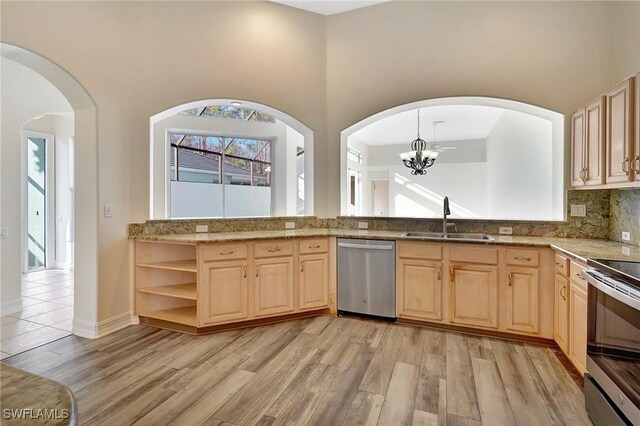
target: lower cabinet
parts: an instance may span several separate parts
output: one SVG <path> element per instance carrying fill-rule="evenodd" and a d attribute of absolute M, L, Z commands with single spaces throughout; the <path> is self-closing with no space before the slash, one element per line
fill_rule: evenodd
<path fill-rule="evenodd" d="M 399 259 L 397 265 L 397 316 L 401 318 L 434 320 L 438 321 L 442 320 L 442 263 L 413 259 Z"/>
<path fill-rule="evenodd" d="M 568 356 L 581 373 L 586 372 L 587 323 L 587 291 L 586 287 L 573 281 L 570 281 L 569 292 L 569 348 Z"/>
<path fill-rule="evenodd" d="M 294 284 L 293 257 L 259 259 L 255 260 L 254 297 L 254 316 L 259 317 L 294 312 Z"/>
<path fill-rule="evenodd" d="M 555 304 L 554 317 L 554 339 L 560 348 L 567 354 L 569 350 L 569 280 L 565 277 L 558 273 L 556 273 L 554 283 L 554 300 Z"/>
<path fill-rule="evenodd" d="M 533 333 L 538 333 L 539 329 L 539 313 L 540 309 L 539 296 L 539 272 L 537 268 L 517 267 L 507 267 L 507 278 L 506 297 L 504 309 L 506 309 L 506 330 Z"/>
<path fill-rule="evenodd" d="M 216 261 L 204 262 L 200 268 L 202 296 L 201 309 L 201 322 L 207 325 L 249 319 L 249 292 L 248 259 L 240 259 L 229 261 Z"/>
<path fill-rule="evenodd" d="M 449 295 L 450 301 L 450 323 L 477 327 L 498 328 L 498 266 L 466 264 L 451 264 L 450 269 L 450 279 L 451 287 Z"/>
<path fill-rule="evenodd" d="M 328 270 L 328 262 L 329 264 L 328 254 L 316 254 L 300 255 L 300 266 L 298 275 L 299 289 L 299 309 L 302 310 L 325 308 L 329 306 L 328 287 L 329 287 Z"/>

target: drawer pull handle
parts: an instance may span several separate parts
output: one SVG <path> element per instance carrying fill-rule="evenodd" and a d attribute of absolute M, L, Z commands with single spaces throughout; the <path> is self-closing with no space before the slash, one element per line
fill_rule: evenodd
<path fill-rule="evenodd" d="M 560 294 L 564 301 L 566 301 L 566 288 L 564 285 L 560 290 Z M 565 292 L 563 295 L 563 290 L 565 290 Z"/>
<path fill-rule="evenodd" d="M 450 268 L 450 282 L 453 284 L 455 281 L 455 269 L 452 265 Z"/>
<path fill-rule="evenodd" d="M 310 246 L 307 247 L 310 249 L 316 249 L 320 248 L 320 247 L 319 243 L 318 245 Z"/>
<path fill-rule="evenodd" d="M 220 255 L 222 255 L 222 256 L 234 254 L 236 252 L 233 250 L 229 251 L 226 252 L 220 251 Z"/>
<path fill-rule="evenodd" d="M 563 264 L 558 262 L 555 262 L 555 265 L 560 267 L 563 268 L 564 268 Z"/>
<path fill-rule="evenodd" d="M 512 287 L 512 272 L 509 272 L 508 277 L 508 286 L 511 287 Z"/>
<path fill-rule="evenodd" d="M 622 166 L 621 164 L 622 170 L 627 176 L 629 174 L 629 170 L 628 166 L 629 162 L 630 161 L 628 157 L 622 161 Z M 625 167 L 626 166 L 628 167 Z"/>
<path fill-rule="evenodd" d="M 244 276 L 242 277 L 247 278 L 247 267 L 245 264 L 243 267 L 244 271 Z"/>
<path fill-rule="evenodd" d="M 640 173 L 640 155 L 637 155 L 634 159 L 632 163 L 632 167 L 633 169 L 636 173 Z M 636 168 L 636 161 L 638 165 Z"/>
<path fill-rule="evenodd" d="M 442 273 L 441 267 L 438 267 L 437 272 L 437 279 L 440 280 L 441 280 L 441 271 Z"/>
<path fill-rule="evenodd" d="M 584 280 L 584 279 L 580 273 L 576 273 L 575 276 L 580 279 L 583 280 Z"/>
<path fill-rule="evenodd" d="M 258 277 L 259 275 L 259 266 L 255 266 L 255 277 Z"/>
<path fill-rule="evenodd" d="M 530 257 L 525 257 L 519 256 L 515 256 L 515 259 L 518 260 L 530 261 L 533 259 Z"/>
<path fill-rule="evenodd" d="M 272 253 L 281 251 L 281 248 L 279 247 L 274 247 L 276 248 L 272 248 L 268 249 L 268 252 Z"/>
<path fill-rule="evenodd" d="M 304 272 L 304 261 L 301 261 L 301 268 L 300 272 Z"/>

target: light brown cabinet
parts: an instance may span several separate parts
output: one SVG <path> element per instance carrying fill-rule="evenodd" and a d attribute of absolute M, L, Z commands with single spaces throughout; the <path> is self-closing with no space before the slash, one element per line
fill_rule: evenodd
<path fill-rule="evenodd" d="M 633 154 L 632 169 L 634 173 L 634 180 L 640 182 L 640 73 L 638 73 L 635 78 L 635 105 L 634 103 L 635 116 L 634 131 L 635 135 L 634 150 Z"/>
<path fill-rule="evenodd" d="M 487 328 L 497 328 L 498 324 L 498 267 L 489 265 L 463 264 L 451 264 L 449 273 L 450 283 L 450 323 Z"/>
<path fill-rule="evenodd" d="M 284 258 L 266 259 L 255 260 L 254 297 L 254 317 L 268 316 L 292 312 L 294 309 L 294 298 L 293 257 L 282 257 Z"/>
<path fill-rule="evenodd" d="M 569 296 L 569 357 L 578 370 L 582 375 L 586 370 L 586 357 L 587 335 L 587 289 L 574 281 L 570 279 Z"/>
<path fill-rule="evenodd" d="M 328 271 L 329 258 L 327 253 L 319 254 L 300 254 L 299 285 L 299 309 L 304 310 L 324 308 L 329 306 L 328 290 L 329 286 Z M 304 250 L 301 245 L 301 252 Z"/>
<path fill-rule="evenodd" d="M 245 320 L 250 317 L 248 296 L 249 292 L 248 259 L 225 261 L 204 261 L 200 269 L 202 294 L 201 307 L 201 322 L 205 325 L 210 325 L 227 322 Z"/>
<path fill-rule="evenodd" d="M 507 269 L 507 278 L 506 301 L 505 305 L 506 313 L 506 329 L 509 330 L 530 333 L 538 333 L 539 329 L 539 272 L 537 268 L 517 267 L 509 266 Z"/>
<path fill-rule="evenodd" d="M 554 296 L 555 303 L 554 318 L 554 339 L 560 348 L 566 353 L 568 353 L 569 343 L 569 304 L 568 300 L 569 282 L 567 278 L 559 273 L 555 273 Z"/>
<path fill-rule="evenodd" d="M 599 97 L 584 108 L 573 115 L 572 120 L 572 137 L 571 141 L 572 157 L 572 186 L 593 185 L 599 185 L 604 183 L 605 126 L 605 97 Z"/>
<path fill-rule="evenodd" d="M 442 263 L 425 260 L 411 259 L 399 259 L 397 265 L 397 314 L 398 318 L 421 319 L 438 321 L 442 320 Z"/>
<path fill-rule="evenodd" d="M 633 177 L 631 171 L 634 154 L 633 138 L 634 78 L 629 78 L 606 93 L 606 183 L 630 182 Z"/>

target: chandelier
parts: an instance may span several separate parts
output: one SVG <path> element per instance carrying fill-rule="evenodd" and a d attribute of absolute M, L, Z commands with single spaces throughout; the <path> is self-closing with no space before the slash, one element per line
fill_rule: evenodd
<path fill-rule="evenodd" d="M 400 157 L 405 166 L 412 169 L 411 174 L 414 175 L 422 175 L 426 174 L 426 169 L 432 166 L 435 162 L 439 152 L 436 149 L 428 150 L 426 141 L 420 138 L 420 111 L 418 108 L 418 122 L 417 137 L 411 144 L 411 151 L 400 154 Z M 434 121 L 434 145 L 435 143 L 435 137 L 436 125 L 442 123 L 442 121 Z"/>

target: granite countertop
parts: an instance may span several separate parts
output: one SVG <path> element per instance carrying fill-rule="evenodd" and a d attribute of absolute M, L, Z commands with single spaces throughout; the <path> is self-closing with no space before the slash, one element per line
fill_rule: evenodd
<path fill-rule="evenodd" d="M 135 237 L 136 240 L 190 244 L 200 244 L 223 243 L 253 240 L 272 239 L 305 238 L 331 236 L 351 238 L 438 242 L 442 240 L 437 240 L 402 236 L 403 231 L 369 230 L 331 228 L 313 228 L 311 229 L 281 230 L 187 234 L 141 235 Z M 550 247 L 579 261 L 586 262 L 586 258 L 623 259 L 633 261 L 640 261 L 640 247 L 607 240 L 522 236 L 501 236 L 493 236 L 495 240 L 461 241 L 447 240 L 447 243 L 456 243 L 490 245 L 505 245 L 543 247 Z"/>
<path fill-rule="evenodd" d="M 2 424 L 20 425 L 37 424 L 57 425 L 75 425 L 77 420 L 74 397 L 67 387 L 59 383 L 4 364 L 0 364 L 1 389 L 3 416 L 8 413 L 12 418 L 3 418 Z"/>

